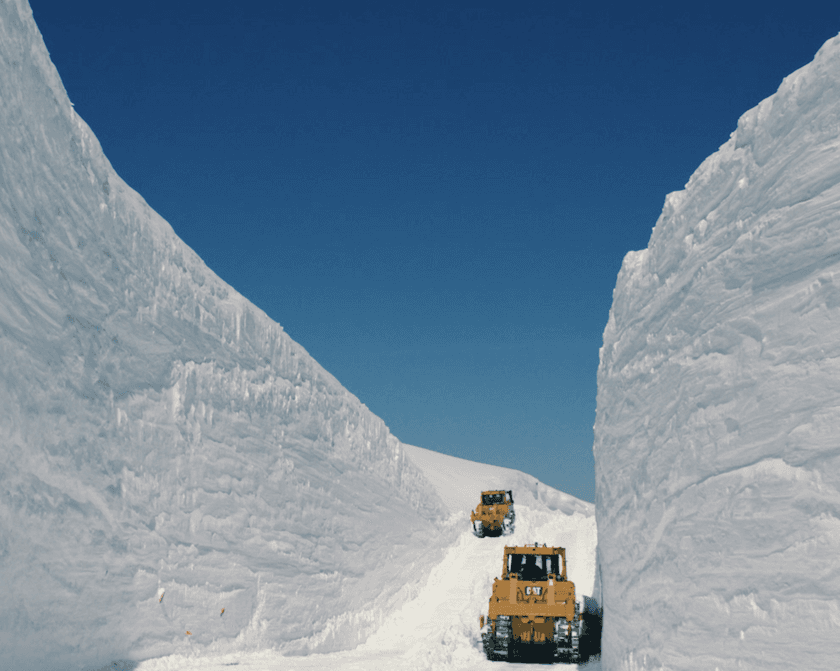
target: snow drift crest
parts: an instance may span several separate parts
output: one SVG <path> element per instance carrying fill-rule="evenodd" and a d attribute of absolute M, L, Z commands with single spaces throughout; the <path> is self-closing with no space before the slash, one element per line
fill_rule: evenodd
<path fill-rule="evenodd" d="M 628 253 L 619 275 L 600 359 L 595 440 L 598 527 L 604 614 L 604 669 L 831 668 L 840 656 L 840 576 L 834 567 L 840 548 L 840 170 L 840 36 L 825 43 L 811 63 L 786 78 L 777 93 L 743 115 L 729 141 L 699 167 L 683 191 L 669 195 L 646 250 Z"/>
<path fill-rule="evenodd" d="M 220 280 L 114 172 L 89 128 L 74 112 L 24 0 L 0 2 L 0 335 L 0 582 L 4 587 L 4 607 L 0 613 L 0 648 L 8 668 L 63 668 L 198 649 L 216 640 L 216 648 L 274 646 L 307 650 L 306 639 L 324 629 L 328 616 L 347 612 L 345 629 L 333 627 L 322 649 L 350 646 L 369 631 L 349 613 L 388 597 L 400 574 L 417 568 L 403 553 L 407 542 L 426 543 L 442 505 L 385 426 L 262 312 Z M 373 550 L 384 543 L 394 547 L 390 559 Z"/>

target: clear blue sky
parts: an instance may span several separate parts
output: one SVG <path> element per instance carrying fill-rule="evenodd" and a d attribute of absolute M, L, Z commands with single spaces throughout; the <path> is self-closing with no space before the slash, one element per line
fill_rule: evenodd
<path fill-rule="evenodd" d="M 645 248 L 667 192 L 681 189 L 700 162 L 727 140 L 741 114 L 775 91 L 784 76 L 810 61 L 821 44 L 840 30 L 840 6 L 824 2 L 773 3 L 475 2 L 367 2 L 197 1 L 30 0 L 38 26 L 77 111 L 94 131 L 116 170 L 222 278 L 264 310 L 388 425 L 402 441 L 470 459 L 519 468 L 564 491 L 594 501 L 593 434 L 598 353 L 620 263 L 626 251 Z"/>

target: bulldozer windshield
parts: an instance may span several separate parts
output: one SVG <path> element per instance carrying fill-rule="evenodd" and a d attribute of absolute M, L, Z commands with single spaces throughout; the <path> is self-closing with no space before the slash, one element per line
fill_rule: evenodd
<path fill-rule="evenodd" d="M 553 574 L 559 578 L 561 574 L 562 567 L 560 564 L 560 557 L 556 555 L 510 554 L 508 560 L 508 573 L 518 573 L 520 580 L 535 581 L 543 581 L 548 579 L 548 574 Z"/>
<path fill-rule="evenodd" d="M 491 494 L 482 494 L 482 501 L 483 505 L 497 505 L 505 503 L 505 493 L 493 493 Z"/>

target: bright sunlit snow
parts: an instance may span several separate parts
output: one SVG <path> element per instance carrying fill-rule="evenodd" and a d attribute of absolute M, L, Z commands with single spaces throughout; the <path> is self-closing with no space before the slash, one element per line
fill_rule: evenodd
<path fill-rule="evenodd" d="M 682 192 L 670 194 L 646 250 L 628 253 L 619 276 L 601 353 L 595 433 L 599 546 L 604 607 L 603 664 L 605 669 L 835 669 L 840 659 L 840 396 L 840 37 L 826 43 L 811 63 L 786 78 L 776 94 L 743 115 L 729 141 L 701 165 Z"/>
<path fill-rule="evenodd" d="M 165 657 L 144 663 L 144 668 L 215 668 L 236 663 L 255 668 L 469 668 L 485 665 L 478 639 L 478 617 L 486 608 L 493 577 L 499 574 L 504 539 L 475 539 L 469 532 L 469 513 L 483 487 L 513 488 L 519 508 L 515 541 L 565 545 L 579 595 L 593 592 L 595 533 L 593 506 L 556 491 L 519 472 L 457 460 L 401 444 L 375 416 L 257 308 L 220 280 L 112 170 L 92 132 L 74 112 L 24 0 L 0 3 L 0 416 L 0 581 L 4 596 L 0 619 L 0 659 L 5 669 L 127 668 L 121 661 Z"/>
<path fill-rule="evenodd" d="M 180 655 L 144 662 L 136 671 L 220 671 L 234 665 L 241 669 L 338 670 L 471 670 L 500 668 L 532 668 L 532 664 L 508 664 L 487 661 L 482 651 L 478 631 L 478 615 L 486 614 L 492 581 L 500 575 L 504 545 L 540 542 L 568 547 L 569 576 L 583 596 L 591 594 L 595 575 L 595 550 L 596 538 L 593 506 L 551 489 L 520 472 L 471 462 L 405 445 L 410 458 L 416 459 L 426 474 L 435 476 L 436 488 L 450 504 L 454 506 L 463 492 L 498 487 L 502 482 L 514 488 L 517 511 L 516 533 L 508 537 L 477 539 L 470 531 L 462 509 L 453 507 L 446 528 L 457 531 L 458 536 L 429 574 L 407 581 L 399 595 L 404 605 L 382 620 L 379 628 L 367 641 L 354 650 L 305 656 L 279 657 L 275 651 L 194 657 Z M 579 666 L 594 671 L 602 667 L 596 658 Z M 562 665 L 573 670 L 576 665 Z"/>

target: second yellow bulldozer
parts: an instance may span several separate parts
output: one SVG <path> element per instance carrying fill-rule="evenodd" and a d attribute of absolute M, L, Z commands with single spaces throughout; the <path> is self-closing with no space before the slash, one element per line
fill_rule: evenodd
<path fill-rule="evenodd" d="M 474 534 L 480 538 L 486 535 L 500 535 L 513 533 L 515 525 L 515 515 L 513 498 L 511 490 L 490 490 L 481 492 L 481 500 L 475 510 L 471 512 L 471 522 Z"/>

